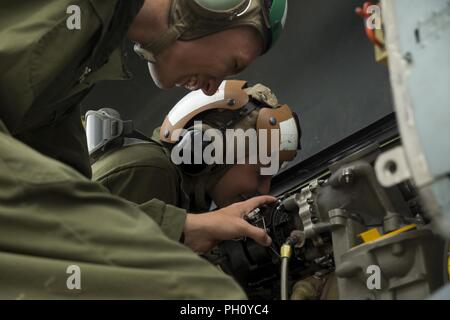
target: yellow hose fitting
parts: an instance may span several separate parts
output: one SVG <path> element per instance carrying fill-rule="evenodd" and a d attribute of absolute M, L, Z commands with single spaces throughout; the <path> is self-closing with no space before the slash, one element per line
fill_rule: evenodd
<path fill-rule="evenodd" d="M 283 258 L 290 258 L 292 254 L 292 248 L 289 244 L 285 244 L 281 246 L 280 252 L 280 256 Z"/>

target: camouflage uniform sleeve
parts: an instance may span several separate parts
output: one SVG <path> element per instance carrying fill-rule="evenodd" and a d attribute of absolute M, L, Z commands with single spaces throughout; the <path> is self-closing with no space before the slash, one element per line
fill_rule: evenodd
<path fill-rule="evenodd" d="M 183 245 L 168 238 L 154 221 L 143 212 L 126 201 L 111 195 L 104 187 L 84 177 L 66 165 L 40 154 L 7 134 L 0 120 L 0 182 L 2 191 L 0 195 L 0 269 L 2 273 L 0 280 L 0 299 L 59 299 L 64 298 L 97 299 L 244 299 L 246 295 L 233 280 L 199 257 Z M 72 281 L 71 274 L 75 274 L 74 267 L 79 269 L 79 282 Z"/>
<path fill-rule="evenodd" d="M 175 240 L 179 240 L 181 237 L 186 217 L 186 210 L 175 207 L 178 203 L 179 193 L 179 184 L 178 177 L 175 171 L 166 168 L 146 165 L 121 168 L 106 175 L 97 180 L 110 190 L 110 192 L 136 204 L 154 220 L 159 225 L 166 235 Z"/>

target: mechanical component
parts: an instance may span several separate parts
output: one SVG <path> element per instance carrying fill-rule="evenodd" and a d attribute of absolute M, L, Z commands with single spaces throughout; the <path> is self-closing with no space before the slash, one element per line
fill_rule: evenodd
<path fill-rule="evenodd" d="M 446 0 L 437 0 L 430 3 L 417 0 L 408 1 L 404 0 L 391 1 L 383 0 L 382 5 L 387 38 L 386 45 L 389 56 L 389 66 L 395 102 L 395 108 L 403 144 L 403 153 L 401 157 L 401 163 L 397 165 L 398 171 L 393 177 L 384 175 L 380 171 L 379 177 L 381 182 L 392 184 L 399 180 L 411 177 L 417 188 L 427 212 L 433 219 L 434 226 L 445 238 L 450 238 L 450 155 L 448 144 L 450 111 L 448 107 L 450 102 L 450 93 L 448 86 L 450 82 L 449 64 L 450 46 L 450 2 Z M 450 299 L 450 284 L 435 297 Z M 389 150 L 386 158 L 393 154 Z"/>
<path fill-rule="evenodd" d="M 383 187 L 390 187 L 394 185 L 398 184 L 411 178 L 411 175 L 403 148 L 399 146 L 388 151 L 380 155 L 377 160 L 375 166 L 377 177 Z"/>
<path fill-rule="evenodd" d="M 314 194 L 323 182 L 324 181 L 313 180 L 315 181 L 310 182 L 308 186 L 302 189 L 300 193 L 295 194 L 285 201 L 287 202 L 294 201 L 298 209 L 298 213 L 301 220 L 303 230 L 302 230 L 305 235 L 305 238 L 309 239 L 313 239 L 318 243 L 323 242 L 320 237 L 320 233 L 326 231 L 329 225 L 323 223 L 319 223 L 319 218 L 317 215 L 316 209 L 314 205 Z"/>
<path fill-rule="evenodd" d="M 446 261 L 443 250 L 444 245 L 443 241 L 433 234 L 431 230 L 422 229 L 402 232 L 392 236 L 385 237 L 356 246 L 341 255 L 336 270 L 340 295 L 340 299 L 409 299 L 426 298 L 435 290 L 441 286 L 444 280 L 444 274 L 437 272 L 435 267 L 441 265 L 443 271 Z M 370 282 L 371 270 L 379 270 L 374 276 L 379 278 L 379 284 L 372 287 L 367 283 Z"/>
<path fill-rule="evenodd" d="M 262 248 L 249 239 L 222 245 L 223 253 L 233 261 L 222 268 L 236 277 L 252 298 L 276 298 L 281 290 L 286 298 L 288 290 L 296 284 L 296 297 L 338 297 L 344 299 L 388 299 L 425 298 L 447 281 L 447 245 L 429 229 L 429 220 L 424 217 L 414 186 L 406 181 L 386 189 L 381 186 L 375 175 L 374 163 L 379 154 L 378 148 L 369 145 L 338 161 L 333 161 L 328 167 L 327 173 L 319 173 L 320 178 L 309 179 L 292 193 L 283 193 L 275 205 L 259 208 L 249 214 L 248 221 L 261 228 L 265 228 L 273 240 L 273 248 Z M 322 295 L 322 286 L 312 286 L 318 290 L 305 293 L 306 287 L 313 289 L 306 280 L 319 273 L 329 275 L 336 280 L 333 292 Z M 289 261 L 279 256 L 280 249 L 294 230 L 300 239 L 289 249 L 290 255 Z M 372 266 L 379 267 L 381 276 L 380 289 L 370 289 L 367 284 Z"/>
<path fill-rule="evenodd" d="M 267 229 L 264 216 L 261 212 L 262 208 L 257 208 L 255 209 L 243 218 L 251 224 L 265 230 Z"/>
<path fill-rule="evenodd" d="M 351 168 L 347 168 L 343 170 L 341 177 L 342 182 L 349 185 L 350 184 L 353 182 L 354 174 L 353 170 Z"/>
<path fill-rule="evenodd" d="M 281 277 L 280 281 L 281 293 L 281 300 L 288 300 L 289 293 L 288 282 L 288 262 L 292 255 L 293 248 L 297 245 L 304 244 L 304 233 L 298 230 L 294 230 L 281 247 L 280 251 L 281 265 L 281 272 L 280 270 Z"/>
<path fill-rule="evenodd" d="M 450 92 L 447 87 L 450 82 L 449 63 L 450 45 L 450 3 L 446 0 L 435 0 L 432 4 L 417 0 L 410 1 L 404 0 L 391 1 L 383 0 L 382 4 L 384 24 L 387 32 L 386 44 L 389 55 L 389 66 L 398 122 L 402 140 L 405 160 L 398 165 L 399 172 L 410 172 L 428 213 L 434 217 L 436 228 L 445 236 L 450 238 L 450 155 L 448 144 L 450 111 L 448 107 L 450 100 Z M 388 177 L 380 176 L 382 182 L 389 181 Z"/>
<path fill-rule="evenodd" d="M 365 162 L 360 160 L 347 165 L 333 173 L 329 179 L 331 185 L 339 189 L 349 188 L 345 178 L 350 171 L 354 179 L 353 184 L 361 191 L 362 183 L 366 184 L 371 192 L 364 192 L 364 201 L 378 203 L 384 215 L 372 216 L 385 235 L 365 243 L 361 243 L 361 235 L 366 236 L 367 224 L 364 220 L 369 218 L 356 213 L 353 206 L 342 206 L 328 211 L 329 218 L 332 225 L 332 234 L 334 258 L 340 298 L 347 299 L 405 299 L 413 297 L 426 297 L 444 281 L 442 274 L 437 274 L 431 270 L 442 269 L 444 243 L 429 230 L 424 230 L 425 226 L 420 226 L 421 231 L 410 231 L 406 228 L 402 228 L 406 217 L 404 213 L 400 214 L 385 190 L 377 182 L 372 166 Z M 376 290 L 367 285 L 368 271 L 371 267 L 378 268 L 384 279 Z M 403 269 L 394 266 L 402 264 L 406 264 Z M 428 261 L 433 263 L 418 263 Z M 390 268 L 396 269 L 393 273 Z M 417 273 L 423 276 L 416 277 Z"/>

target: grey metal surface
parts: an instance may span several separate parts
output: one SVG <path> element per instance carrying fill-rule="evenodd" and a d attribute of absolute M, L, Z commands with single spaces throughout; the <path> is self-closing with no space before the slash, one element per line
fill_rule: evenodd
<path fill-rule="evenodd" d="M 303 149 L 296 161 L 307 158 L 379 119 L 392 111 L 392 101 L 387 67 L 376 63 L 374 59 L 373 47 L 366 38 L 361 18 L 354 13 L 356 7 L 362 5 L 363 0 L 290 0 L 286 32 L 274 49 L 265 56 L 259 59 L 245 72 L 237 77 L 254 83 L 261 82 L 270 85 L 282 103 L 288 103 L 300 116 L 304 134 Z M 130 81 L 108 82 L 99 84 L 81 105 L 85 108 L 116 107 L 125 119 L 129 118 L 135 120 L 138 129 L 148 134 L 161 123 L 168 110 L 187 92 L 183 89 L 164 91 L 157 89 L 150 78 L 145 63 L 130 52 L 130 66 L 135 78 Z"/>
<path fill-rule="evenodd" d="M 339 292 L 340 299 L 367 299 L 396 300 L 425 299 L 443 284 L 445 275 L 441 272 L 435 272 L 445 265 L 443 250 L 444 246 L 443 241 L 429 230 L 425 228 L 408 232 L 355 247 L 342 254 L 340 264 L 336 269 L 336 274 L 338 278 Z M 373 289 L 369 288 L 364 278 L 368 276 L 369 266 L 378 266 L 381 271 L 381 285 L 379 289 Z M 333 241 L 339 241 L 339 237 L 333 237 Z"/>
<path fill-rule="evenodd" d="M 395 96 L 395 106 L 405 152 L 413 179 L 430 214 L 435 217 L 435 224 L 445 236 L 450 237 L 450 148 L 448 138 L 450 134 L 450 62 L 448 58 L 450 54 L 450 0 L 421 1 L 417 0 L 397 0 L 395 1 L 383 1 L 383 12 L 387 37 L 387 47 L 389 54 L 392 86 Z"/>

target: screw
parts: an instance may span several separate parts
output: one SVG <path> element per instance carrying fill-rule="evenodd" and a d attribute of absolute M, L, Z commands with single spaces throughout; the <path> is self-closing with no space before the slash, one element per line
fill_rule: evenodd
<path fill-rule="evenodd" d="M 277 120 L 273 117 L 272 116 L 269 120 L 270 124 L 272 125 L 276 125 L 277 124 Z"/>
<path fill-rule="evenodd" d="M 404 54 L 403 58 L 408 64 L 412 64 L 413 62 L 413 57 L 411 53 L 412 52 L 408 52 Z"/>
<path fill-rule="evenodd" d="M 170 133 L 170 131 L 166 129 L 164 132 L 164 137 L 167 138 L 169 137 Z"/>
<path fill-rule="evenodd" d="M 229 99 L 227 103 L 229 106 L 234 106 L 236 103 L 235 99 Z"/>
<path fill-rule="evenodd" d="M 354 178 L 353 170 L 348 168 L 344 169 L 341 177 L 346 184 L 350 184 L 353 183 L 353 176 Z"/>

